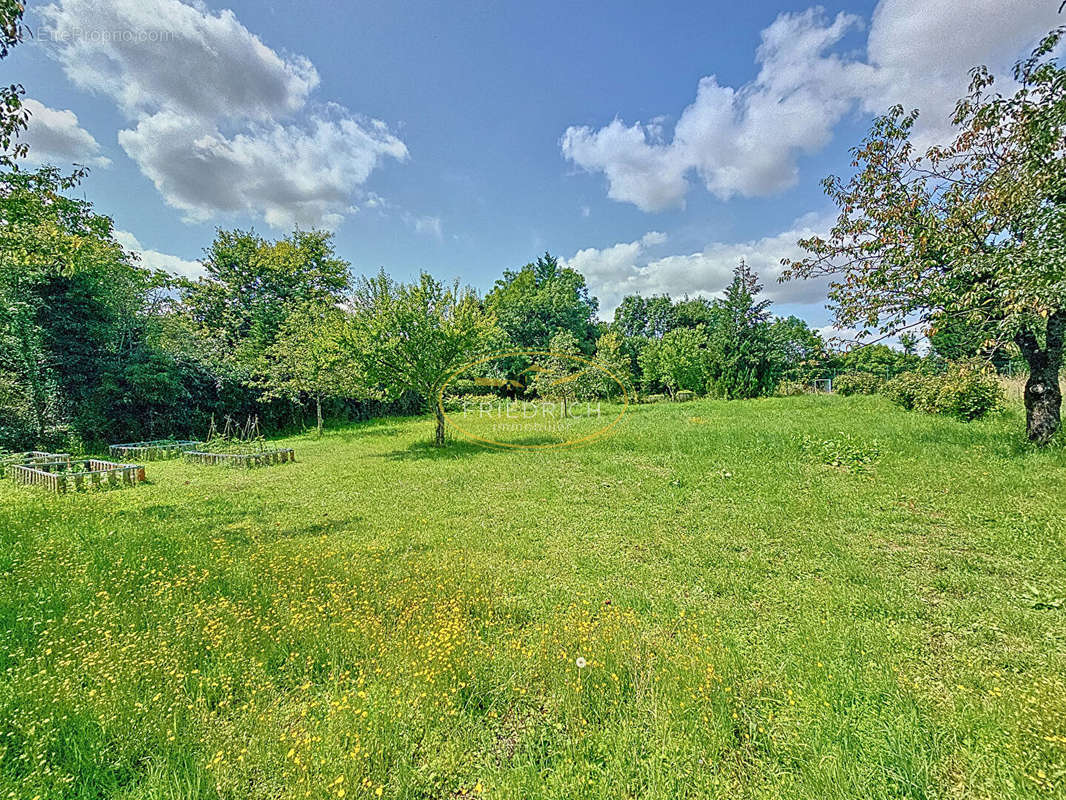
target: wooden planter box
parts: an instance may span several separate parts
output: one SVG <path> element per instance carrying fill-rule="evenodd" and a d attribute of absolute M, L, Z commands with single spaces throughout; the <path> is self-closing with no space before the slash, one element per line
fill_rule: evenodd
<path fill-rule="evenodd" d="M 203 445 L 201 441 L 189 440 L 153 440 L 137 442 L 114 444 L 110 445 L 110 454 L 113 458 L 126 459 L 138 461 L 149 461 L 173 458 L 188 450 L 193 450 Z"/>
<path fill-rule="evenodd" d="M 223 465 L 247 468 L 293 462 L 295 458 L 294 451 L 289 448 L 284 448 L 251 453 L 226 453 L 206 452 L 190 450 L 184 452 L 184 457 L 187 462 L 209 465 Z"/>
<path fill-rule="evenodd" d="M 41 451 L 28 451 L 19 453 L 11 453 L 0 457 L 0 477 L 4 477 L 8 470 L 12 467 L 18 465 L 28 466 L 37 463 L 55 461 L 64 461 L 69 462 L 71 458 L 70 454 L 62 453 L 52 453 Z"/>
<path fill-rule="evenodd" d="M 58 493 L 74 490 L 97 488 L 114 488 L 124 486 L 133 486 L 145 480 L 145 474 L 143 465 L 124 464 L 94 459 L 72 461 L 68 460 L 40 462 L 29 465 L 16 464 L 8 468 L 8 473 L 15 482 L 25 485 L 42 486 Z"/>

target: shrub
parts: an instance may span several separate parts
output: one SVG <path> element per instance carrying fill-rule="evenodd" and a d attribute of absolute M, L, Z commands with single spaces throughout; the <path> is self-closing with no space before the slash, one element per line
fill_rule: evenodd
<path fill-rule="evenodd" d="M 908 371 L 900 374 L 885 383 L 881 389 L 881 393 L 891 401 L 907 410 L 914 409 L 919 396 L 923 393 L 926 382 L 931 376 L 912 371 Z"/>
<path fill-rule="evenodd" d="M 964 364 L 954 366 L 941 377 L 935 399 L 936 411 L 967 421 L 981 418 L 995 410 L 1001 405 L 1003 394 L 1001 385 L 995 377 L 977 366 Z"/>
<path fill-rule="evenodd" d="M 791 380 L 784 380 L 779 383 L 775 392 L 777 396 L 785 397 L 805 395 L 809 393 L 809 387 L 801 381 Z"/>
<path fill-rule="evenodd" d="M 881 378 L 871 373 L 865 372 L 846 372 L 837 376 L 833 381 L 833 389 L 836 393 L 847 396 L 854 395 L 872 395 L 877 393 L 883 382 Z"/>
<path fill-rule="evenodd" d="M 890 400 L 906 409 L 948 415 L 967 421 L 981 418 L 1000 406 L 1002 399 L 1002 388 L 998 380 L 976 365 L 959 364 L 949 367 L 948 371 L 940 375 L 906 371 L 885 384 L 881 392 Z"/>

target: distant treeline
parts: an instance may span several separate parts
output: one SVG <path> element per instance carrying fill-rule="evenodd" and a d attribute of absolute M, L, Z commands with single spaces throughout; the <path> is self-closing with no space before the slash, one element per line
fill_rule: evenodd
<path fill-rule="evenodd" d="M 0 174 L 0 448 L 43 447 L 69 449 L 115 441 L 204 435 L 212 417 L 257 415 L 265 432 L 293 429 L 324 419 L 346 420 L 421 410 L 430 399 L 409 388 L 389 386 L 388 374 L 371 379 L 361 365 L 359 339 L 347 329 L 357 288 L 348 263 L 336 255 L 330 233 L 303 230 L 271 242 L 252 231 L 220 230 L 201 258 L 206 276 L 194 282 L 144 268 L 114 238 L 111 220 L 71 193 L 78 179 L 46 167 L 33 173 L 12 169 Z M 599 359 L 621 377 L 631 392 L 674 394 L 682 390 L 734 398 L 771 394 L 782 380 L 805 381 L 847 370 L 866 370 L 887 378 L 916 364 L 913 342 L 906 342 L 908 353 L 877 345 L 845 355 L 828 351 L 821 337 L 797 317 L 774 318 L 751 269 L 740 263 L 722 299 L 626 296 L 609 323 L 598 320 L 598 303 L 581 275 L 547 254 L 518 269 L 505 271 L 486 296 L 473 295 L 472 309 L 491 333 L 478 338 L 480 348 L 570 351 Z M 973 355 L 978 345 L 957 332 L 943 331 L 934 342 L 934 355 Z M 399 300 L 377 297 L 363 314 L 393 313 Z M 416 313 L 393 336 L 413 334 L 426 314 Z"/>

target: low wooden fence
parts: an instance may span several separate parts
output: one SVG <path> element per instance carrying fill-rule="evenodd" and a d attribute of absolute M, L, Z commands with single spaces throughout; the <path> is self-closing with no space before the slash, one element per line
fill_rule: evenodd
<path fill-rule="evenodd" d="M 9 469 L 17 465 L 28 466 L 37 463 L 56 461 L 65 461 L 69 463 L 71 456 L 66 453 L 53 453 L 42 451 L 28 451 L 17 453 L 8 453 L 0 457 L 0 478 L 4 477 Z"/>
<path fill-rule="evenodd" d="M 9 474 L 15 482 L 23 485 L 42 486 L 58 493 L 74 490 L 97 488 L 115 488 L 123 486 L 133 486 L 145 480 L 145 471 L 143 465 L 125 464 L 93 459 L 74 461 L 68 460 L 41 462 L 28 465 L 17 464 L 9 467 Z"/>
<path fill-rule="evenodd" d="M 114 458 L 118 458 L 139 461 L 148 461 L 168 459 L 180 456 L 183 452 L 203 446 L 203 442 L 194 440 L 152 440 L 138 442 L 114 444 L 110 445 L 110 455 Z"/>
<path fill-rule="evenodd" d="M 294 450 L 287 448 L 248 453 L 220 453 L 190 450 L 183 452 L 184 459 L 189 462 L 207 465 L 224 465 L 248 468 L 278 464 L 295 461 Z"/>

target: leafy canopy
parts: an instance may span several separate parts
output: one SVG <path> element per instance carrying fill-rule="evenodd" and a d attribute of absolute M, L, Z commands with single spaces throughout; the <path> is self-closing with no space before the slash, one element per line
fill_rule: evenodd
<path fill-rule="evenodd" d="M 438 401 L 444 385 L 456 370 L 484 355 L 500 348 L 503 338 L 494 314 L 485 310 L 472 289 L 460 287 L 458 281 L 447 286 L 424 272 L 417 283 L 397 283 L 383 272 L 373 277 L 359 279 L 351 299 L 351 318 L 347 339 L 353 355 L 359 362 L 369 384 L 378 386 L 391 397 L 411 392 L 420 396 L 437 415 L 436 443 L 444 442 L 444 422 Z"/>
<path fill-rule="evenodd" d="M 498 319 L 500 327 L 505 331 L 516 348 L 542 351 L 548 349 L 551 337 L 561 330 L 569 331 L 577 341 L 583 353 L 591 353 L 596 334 L 595 319 L 599 302 L 589 294 L 584 277 L 573 269 L 561 266 L 555 257 L 546 252 L 542 257 L 516 271 L 506 270 L 485 299 L 485 305 Z"/>

